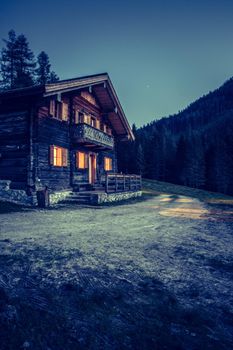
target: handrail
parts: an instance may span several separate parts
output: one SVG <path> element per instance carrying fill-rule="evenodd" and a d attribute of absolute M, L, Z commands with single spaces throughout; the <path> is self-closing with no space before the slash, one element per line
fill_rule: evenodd
<path fill-rule="evenodd" d="M 105 189 L 106 193 L 115 192 L 137 191 L 141 190 L 142 186 L 141 175 L 131 174 L 130 174 L 108 173 L 110 174 L 106 174 L 105 183 Z"/>
<path fill-rule="evenodd" d="M 81 142 L 81 143 L 86 140 L 90 141 L 94 143 L 106 146 L 112 149 L 114 146 L 114 138 L 113 136 L 106 133 L 105 132 L 90 125 L 85 123 L 80 123 L 73 126 L 73 133 L 72 137 L 75 142 Z"/>

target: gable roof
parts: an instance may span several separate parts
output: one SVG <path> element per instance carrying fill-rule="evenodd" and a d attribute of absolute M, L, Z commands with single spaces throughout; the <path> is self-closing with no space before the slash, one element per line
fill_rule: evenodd
<path fill-rule="evenodd" d="M 45 91 L 44 96 L 52 95 L 58 93 L 63 93 L 85 88 L 92 88 L 93 93 L 94 93 L 103 109 L 108 113 L 108 117 L 113 127 L 119 136 L 125 137 L 130 140 L 134 140 L 134 136 L 130 126 L 126 117 L 123 110 L 112 83 L 107 73 L 86 76 L 65 80 L 59 81 L 55 83 L 45 85 Z"/>
<path fill-rule="evenodd" d="M 116 133 L 123 139 L 134 140 L 134 136 L 116 93 L 112 83 L 107 73 L 102 73 L 100 74 L 92 75 L 58 81 L 59 82 L 36 86 L 23 88 L 10 90 L 0 93 L 0 98 L 9 98 L 41 94 L 45 97 L 57 94 L 69 92 L 86 88 L 90 88 L 96 97 L 101 106 L 106 113 Z"/>

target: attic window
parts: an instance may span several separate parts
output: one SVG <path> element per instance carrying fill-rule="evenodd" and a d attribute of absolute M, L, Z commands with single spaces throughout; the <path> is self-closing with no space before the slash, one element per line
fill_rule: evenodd
<path fill-rule="evenodd" d="M 69 116 L 69 107 L 68 103 L 62 102 L 57 101 L 53 99 L 50 100 L 49 109 L 49 113 L 52 117 L 63 121 L 67 121 Z"/>

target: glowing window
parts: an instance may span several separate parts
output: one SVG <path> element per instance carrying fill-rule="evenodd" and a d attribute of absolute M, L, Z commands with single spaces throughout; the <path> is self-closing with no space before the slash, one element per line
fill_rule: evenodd
<path fill-rule="evenodd" d="M 87 154 L 83 152 L 78 151 L 77 153 L 76 151 L 76 167 L 80 169 L 86 169 L 87 167 Z"/>
<path fill-rule="evenodd" d="M 60 167 L 65 166 L 67 166 L 68 154 L 68 150 L 64 148 L 57 146 L 53 145 L 51 146 L 50 147 L 50 164 L 56 166 Z"/>
<path fill-rule="evenodd" d="M 104 170 L 107 171 L 111 171 L 112 169 L 112 159 L 108 157 L 104 157 Z"/>

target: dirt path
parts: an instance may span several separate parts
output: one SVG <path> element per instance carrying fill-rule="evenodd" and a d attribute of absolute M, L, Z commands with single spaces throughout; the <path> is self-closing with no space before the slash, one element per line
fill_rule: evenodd
<path fill-rule="evenodd" d="M 85 349 L 222 349 L 229 349 L 233 347 L 233 285 L 232 281 L 233 263 L 232 257 L 233 239 L 233 208 L 225 205 L 207 205 L 194 198 L 165 194 L 132 204 L 97 208 L 63 207 L 51 210 L 27 210 L 0 215 L 0 315 L 1 349 L 40 349 L 44 350 Z"/>

